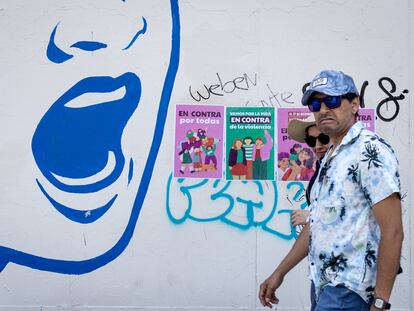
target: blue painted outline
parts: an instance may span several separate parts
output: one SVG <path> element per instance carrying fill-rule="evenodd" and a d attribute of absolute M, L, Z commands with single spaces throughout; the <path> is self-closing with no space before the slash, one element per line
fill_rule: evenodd
<path fill-rule="evenodd" d="M 60 22 L 54 27 L 54 28 L 50 36 L 49 42 L 47 47 L 46 54 L 47 57 L 51 62 L 59 64 L 64 62 L 72 58 L 74 56 L 69 54 L 68 54 L 59 48 L 55 43 L 55 37 L 57 29 L 58 26 Z"/>
<path fill-rule="evenodd" d="M 115 201 L 118 195 L 114 195 L 106 204 L 100 207 L 88 210 L 77 210 L 61 204 L 52 198 L 47 192 L 39 181 L 40 180 L 36 179 L 37 184 L 42 192 L 52 205 L 55 209 L 67 218 L 75 222 L 84 224 L 88 224 L 94 222 L 104 215 L 108 211 Z"/>
<path fill-rule="evenodd" d="M 143 25 L 142 29 L 139 30 L 134 36 L 130 42 L 126 47 L 121 50 L 126 50 L 130 48 L 135 42 L 139 36 L 145 34 L 147 29 L 147 22 L 145 18 L 143 17 L 142 16 L 143 21 Z"/>
<path fill-rule="evenodd" d="M 91 52 L 99 50 L 107 47 L 107 44 L 95 41 L 78 41 L 70 46 L 71 48 L 75 48 L 86 51 Z"/>
<path fill-rule="evenodd" d="M 169 65 L 164 83 L 159 106 L 153 139 L 143 174 L 142 179 L 137 192 L 128 223 L 122 235 L 113 247 L 102 254 L 96 257 L 85 260 L 75 261 L 47 258 L 34 255 L 6 247 L 0 246 L 0 271 L 2 271 L 9 262 L 35 269 L 64 274 L 76 274 L 76 275 L 88 273 L 104 266 L 118 257 L 125 249 L 128 245 L 131 239 L 147 192 L 162 139 L 170 100 L 179 64 L 180 46 L 180 21 L 178 0 L 170 0 L 172 20 L 172 41 Z"/>

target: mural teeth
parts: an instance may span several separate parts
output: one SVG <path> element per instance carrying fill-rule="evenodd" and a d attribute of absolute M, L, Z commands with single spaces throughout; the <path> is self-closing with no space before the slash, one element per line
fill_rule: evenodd
<path fill-rule="evenodd" d="M 108 103 L 113 101 L 122 99 L 126 93 L 126 89 L 124 85 L 116 90 L 111 92 L 95 93 L 89 93 L 91 92 L 84 93 L 65 104 L 65 107 L 72 108 L 82 108 L 90 106 Z"/>

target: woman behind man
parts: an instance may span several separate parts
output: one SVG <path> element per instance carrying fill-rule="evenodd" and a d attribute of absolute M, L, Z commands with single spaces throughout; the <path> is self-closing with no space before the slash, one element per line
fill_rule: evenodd
<path fill-rule="evenodd" d="M 288 134 L 290 138 L 302 143 L 306 142 L 306 143 L 314 152 L 317 158 L 315 170 L 310 178 L 308 186 L 306 190 L 306 199 L 309 207 L 310 199 L 309 195 L 313 184 L 318 174 L 320 162 L 328 150 L 330 143 L 330 137 L 322 133 L 316 125 L 315 121 L 310 121 L 308 122 L 294 119 L 289 122 L 288 127 Z M 309 209 L 299 209 L 292 212 L 292 226 L 304 225 L 308 222 L 309 216 Z M 311 291 L 310 295 L 311 301 L 311 311 L 315 308 L 316 304 L 315 297 L 315 287 L 312 281 L 311 286 Z M 308 149 L 307 147 L 302 150 Z"/>

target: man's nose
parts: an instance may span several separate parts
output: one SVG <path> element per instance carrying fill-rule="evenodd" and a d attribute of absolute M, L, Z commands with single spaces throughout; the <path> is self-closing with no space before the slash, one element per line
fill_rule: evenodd
<path fill-rule="evenodd" d="M 323 114 L 330 110 L 325 104 L 322 100 L 321 105 L 320 112 Z"/>

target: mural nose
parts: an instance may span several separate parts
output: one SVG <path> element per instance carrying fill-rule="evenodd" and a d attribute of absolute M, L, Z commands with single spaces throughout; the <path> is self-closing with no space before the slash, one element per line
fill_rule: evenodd
<path fill-rule="evenodd" d="M 47 180 L 59 189 L 68 192 L 82 193 L 95 192 L 108 186 L 118 179 L 124 168 L 125 160 L 121 147 L 121 139 L 123 131 L 129 119 L 137 107 L 141 93 L 141 86 L 140 79 L 133 73 L 128 72 L 116 78 L 108 77 L 89 77 L 80 81 L 67 91 L 53 104 L 40 121 L 33 136 L 32 143 L 32 151 L 37 165 Z M 110 101 L 96 102 L 92 100 L 90 104 L 77 108 L 70 104 L 80 97 L 90 93 L 100 93 L 109 95 L 121 89 L 125 87 L 125 95 L 121 98 Z M 103 175 L 99 173 L 111 166 L 110 172 Z M 102 176 L 98 180 L 90 178 L 94 176 Z M 85 179 L 93 180 L 89 183 L 84 183 Z M 64 180 L 71 180 L 70 184 Z"/>

